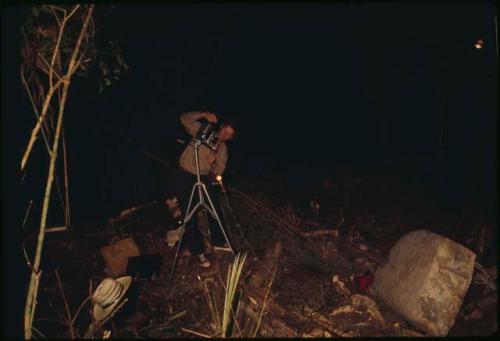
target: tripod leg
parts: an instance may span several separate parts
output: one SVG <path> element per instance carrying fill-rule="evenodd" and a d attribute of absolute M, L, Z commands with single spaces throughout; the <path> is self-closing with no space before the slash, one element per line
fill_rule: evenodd
<path fill-rule="evenodd" d="M 201 185 L 211 207 L 207 207 L 207 208 L 210 214 L 215 217 L 216 220 L 222 232 L 227 243 L 230 248 L 233 255 L 234 256 L 235 256 L 235 252 L 223 227 L 217 212 L 215 208 L 209 195 L 205 185 L 203 184 Z"/>
<path fill-rule="evenodd" d="M 191 217 L 189 214 L 189 209 L 191 208 L 192 200 L 194 195 L 195 187 L 197 186 L 193 186 L 188 204 L 186 210 L 183 223 L 181 229 L 181 231 L 173 262 L 169 279 L 167 285 L 170 286 L 171 282 L 172 282 L 177 262 L 180 249 L 180 248 L 184 234 L 186 222 L 187 223 Z"/>

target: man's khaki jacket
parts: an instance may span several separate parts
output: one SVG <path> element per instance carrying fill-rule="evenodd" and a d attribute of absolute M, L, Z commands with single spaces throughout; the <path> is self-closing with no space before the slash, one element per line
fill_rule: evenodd
<path fill-rule="evenodd" d="M 199 146 L 198 152 L 200 172 L 201 175 L 208 175 L 209 173 L 216 174 L 223 174 L 226 166 L 228 156 L 227 153 L 227 145 L 223 142 L 219 142 L 217 146 L 217 151 L 212 150 L 203 144 Z M 195 137 L 197 132 L 201 125 L 197 120 L 203 117 L 203 112 L 188 112 L 181 115 L 180 120 L 188 133 L 193 137 Z M 195 175 L 196 175 L 196 165 L 193 145 L 190 142 L 179 158 L 180 167 L 184 170 Z M 215 161 L 211 164 L 209 161 L 211 155 L 215 156 Z"/>

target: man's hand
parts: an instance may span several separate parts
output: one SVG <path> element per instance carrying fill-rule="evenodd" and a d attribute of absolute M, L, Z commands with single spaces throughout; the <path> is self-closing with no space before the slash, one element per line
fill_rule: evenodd
<path fill-rule="evenodd" d="M 211 123 L 215 123 L 217 122 L 217 118 L 215 114 L 210 112 L 205 112 L 203 113 L 205 118 Z"/>
<path fill-rule="evenodd" d="M 212 153 L 209 153 L 207 159 L 208 159 L 208 163 L 212 166 L 216 160 L 216 155 Z"/>

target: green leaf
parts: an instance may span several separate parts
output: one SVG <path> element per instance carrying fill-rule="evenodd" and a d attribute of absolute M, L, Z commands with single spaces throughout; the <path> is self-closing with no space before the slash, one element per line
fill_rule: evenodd
<path fill-rule="evenodd" d="M 110 79 L 106 78 L 105 77 L 104 81 L 106 85 L 106 86 L 110 86 L 112 81 Z"/>
<path fill-rule="evenodd" d="M 40 13 L 38 9 L 39 8 L 33 7 L 32 6 L 31 11 L 33 15 L 33 16 L 38 17 Z"/>
<path fill-rule="evenodd" d="M 113 73 L 120 75 L 118 74 L 120 74 L 120 70 L 118 69 L 113 69 Z"/>
<path fill-rule="evenodd" d="M 99 84 L 98 91 L 100 93 L 102 93 L 104 90 L 103 86 L 101 85 L 103 84 Z"/>

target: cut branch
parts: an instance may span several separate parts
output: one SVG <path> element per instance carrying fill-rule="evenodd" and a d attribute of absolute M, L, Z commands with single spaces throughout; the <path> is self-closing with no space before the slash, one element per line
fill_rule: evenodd
<path fill-rule="evenodd" d="M 38 137 L 38 133 L 43 123 L 48 111 L 49 105 L 52 99 L 52 97 L 57 88 L 63 83 L 63 79 L 58 80 L 54 86 L 50 87 L 44 101 L 41 115 L 40 115 L 36 124 L 32 131 L 31 136 L 21 162 L 21 171 L 24 170 L 27 161 L 30 155 L 32 149 L 35 142 Z"/>
<path fill-rule="evenodd" d="M 25 87 L 27 93 L 33 108 L 35 114 L 38 120 L 39 118 L 40 120 L 40 116 L 37 109 L 36 104 L 31 91 L 27 83 L 26 79 L 24 75 L 24 69 L 22 65 L 21 68 L 21 78 L 22 82 Z M 42 136 L 43 136 L 47 151 L 50 158 L 50 149 L 49 142 L 47 138 L 45 130 L 42 130 Z"/>

